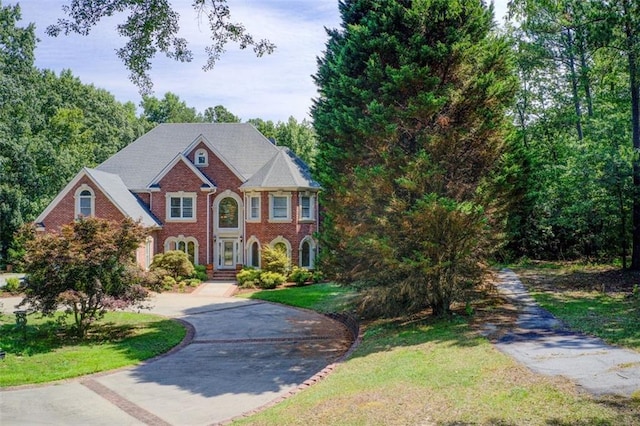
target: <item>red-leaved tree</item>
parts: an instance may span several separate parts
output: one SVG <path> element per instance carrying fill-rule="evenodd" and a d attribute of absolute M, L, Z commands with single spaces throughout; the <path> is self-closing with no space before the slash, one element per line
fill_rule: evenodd
<path fill-rule="evenodd" d="M 103 316 L 106 311 L 120 309 L 142 303 L 148 297 L 148 292 L 140 284 L 140 270 L 135 261 L 135 251 L 147 236 L 144 228 L 130 219 L 126 219 L 119 223 L 96 218 L 85 218 L 64 226 L 59 233 L 40 234 L 26 244 L 26 253 L 24 259 L 27 284 L 26 296 L 22 303 L 45 315 L 51 315 L 61 307 L 65 307 L 68 314 L 73 314 L 75 331 L 79 337 L 85 337 L 88 329 L 93 321 Z"/>

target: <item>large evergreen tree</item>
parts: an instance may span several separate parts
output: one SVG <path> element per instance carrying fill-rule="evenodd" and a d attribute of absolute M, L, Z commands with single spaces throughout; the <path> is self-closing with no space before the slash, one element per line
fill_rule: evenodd
<path fill-rule="evenodd" d="M 512 102 L 515 87 L 509 44 L 492 33 L 493 13 L 482 0 L 385 0 L 381 1 L 345 0 L 340 3 L 342 29 L 329 31 L 329 41 L 315 78 L 320 94 L 312 110 L 318 139 L 317 174 L 325 190 L 322 200 L 326 215 L 325 228 L 322 235 L 324 268 L 341 282 L 356 282 L 367 287 L 363 307 L 370 314 L 394 314 L 411 312 L 431 307 L 436 315 L 447 314 L 452 303 L 465 297 L 465 290 L 477 281 L 481 268 L 491 208 L 481 185 L 500 157 L 506 109 Z"/>

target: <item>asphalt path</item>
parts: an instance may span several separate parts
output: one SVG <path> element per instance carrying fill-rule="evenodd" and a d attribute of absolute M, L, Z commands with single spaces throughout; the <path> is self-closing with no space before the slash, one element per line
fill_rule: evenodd
<path fill-rule="evenodd" d="M 269 303 L 227 297 L 229 286 L 218 284 L 205 284 L 194 294 L 159 294 L 154 299 L 152 312 L 186 321 L 194 333 L 182 348 L 169 355 L 129 368 L 47 385 L 12 388 L 0 391 L 0 425 L 206 425 L 217 424 L 264 407 L 308 385 L 318 374 L 337 361 L 349 348 L 352 342 L 351 334 L 341 323 L 313 312 Z M 16 300 L 3 298 L 4 312 L 11 312 Z"/>
<path fill-rule="evenodd" d="M 546 375 L 567 377 L 588 392 L 595 395 L 616 395 L 630 398 L 634 392 L 640 391 L 640 353 L 635 351 L 609 345 L 600 339 L 569 330 L 546 310 L 542 309 L 528 293 L 516 274 L 512 270 L 504 269 L 499 276 L 498 290 L 520 309 L 516 327 L 498 340 L 496 344 L 498 348 L 535 372 Z"/>

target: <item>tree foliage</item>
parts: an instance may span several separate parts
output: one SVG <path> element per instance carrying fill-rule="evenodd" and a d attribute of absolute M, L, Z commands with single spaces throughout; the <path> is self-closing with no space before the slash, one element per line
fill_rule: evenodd
<path fill-rule="evenodd" d="M 27 286 L 25 299 L 22 303 L 45 315 L 51 315 L 61 306 L 66 307 L 66 312 L 73 315 L 76 333 L 81 337 L 85 336 L 91 323 L 102 316 L 106 311 L 123 308 L 142 302 L 147 296 L 147 292 L 138 284 L 140 271 L 135 261 L 135 251 L 146 238 L 146 231 L 138 224 L 128 219 L 118 223 L 96 218 L 85 218 L 64 226 L 59 233 L 40 234 L 26 243 L 26 253 L 24 257 L 24 267 L 27 274 Z"/>
<path fill-rule="evenodd" d="M 152 60 L 159 52 L 179 62 L 191 62 L 192 56 L 187 40 L 179 36 L 179 15 L 168 0 L 151 0 L 143 2 L 135 0 L 70 0 L 62 8 L 68 18 L 59 19 L 57 23 L 47 28 L 47 33 L 52 36 L 73 33 L 86 35 L 104 18 L 113 16 L 125 12 L 126 20 L 116 27 L 118 34 L 127 40 L 126 44 L 117 50 L 117 54 L 130 72 L 130 80 L 138 86 L 143 94 L 148 94 L 153 86 L 149 74 Z M 206 19 L 211 36 L 211 44 L 206 47 L 207 61 L 203 68 L 207 70 L 213 68 L 229 43 L 236 43 L 242 50 L 251 46 L 257 56 L 272 53 L 276 47 L 266 39 L 256 40 L 241 23 L 232 22 L 227 0 L 193 0 L 192 5 L 198 17 Z"/>
<path fill-rule="evenodd" d="M 487 175 L 495 168 L 503 143 L 506 110 L 511 104 L 515 89 L 509 43 L 492 33 L 492 11 L 479 0 L 383 1 L 374 3 L 352 0 L 340 3 L 342 28 L 330 31 L 325 55 L 320 60 L 316 80 L 320 94 L 312 110 L 315 128 L 319 139 L 316 170 L 324 190 L 321 200 L 325 210 L 322 269 L 343 282 L 354 282 L 369 289 L 362 307 L 371 314 L 394 314 L 414 312 L 430 306 L 435 315 L 447 314 L 453 302 L 465 299 L 463 289 L 475 283 L 482 268 L 492 206 L 483 187 Z"/>
<path fill-rule="evenodd" d="M 640 118 L 638 86 L 633 84 L 639 69 L 636 60 L 640 46 L 637 33 L 640 13 L 637 2 L 590 0 L 566 0 L 550 2 L 545 0 L 515 0 L 510 3 L 511 33 L 515 39 L 521 85 L 514 112 L 517 131 L 510 140 L 514 154 L 504 162 L 505 172 L 500 178 L 511 190 L 514 202 L 507 216 L 507 239 L 505 258 L 525 256 L 533 258 L 570 259 L 582 257 L 601 260 L 619 257 L 626 267 L 630 247 L 634 253 L 632 266 L 640 260 L 640 250 L 636 243 L 640 237 L 637 179 L 637 156 L 632 153 L 640 147 L 640 133 L 636 132 Z"/>
<path fill-rule="evenodd" d="M 109 92 L 84 84 L 67 69 L 58 75 L 48 70 L 39 70 L 34 66 L 35 32 L 33 25 L 19 27 L 20 11 L 18 6 L 0 7 L 0 264 L 7 262 L 7 251 L 16 230 L 24 223 L 34 220 L 50 201 L 83 166 L 94 167 L 141 135 L 144 129 L 136 115 L 134 104 L 120 104 Z"/>

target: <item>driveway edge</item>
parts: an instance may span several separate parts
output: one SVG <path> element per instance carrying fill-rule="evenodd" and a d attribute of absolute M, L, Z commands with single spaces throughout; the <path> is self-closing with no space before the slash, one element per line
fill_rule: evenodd
<path fill-rule="evenodd" d="M 211 426 L 223 426 L 228 425 L 237 420 L 252 416 L 276 405 L 321 381 L 331 374 L 338 366 L 346 361 L 357 348 L 362 340 L 362 335 L 358 320 L 354 315 L 347 313 L 321 313 L 308 309 L 286 305 L 282 305 L 303 311 L 312 312 L 326 317 L 343 325 L 352 336 L 352 343 L 348 350 L 335 361 L 290 391 L 261 406 L 229 419 L 221 422 L 211 424 Z M 274 302 L 264 302 L 268 304 Z M 277 305 L 281 304 L 273 303 Z"/>

